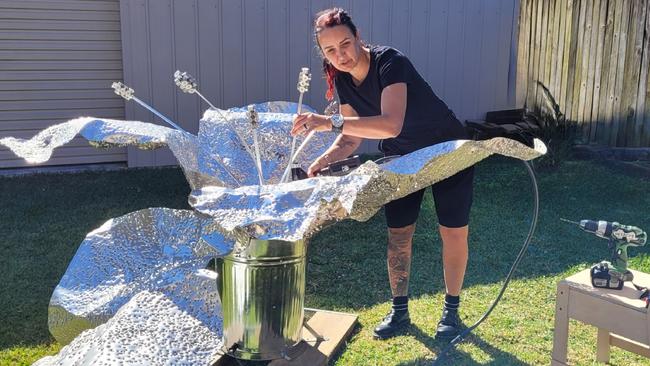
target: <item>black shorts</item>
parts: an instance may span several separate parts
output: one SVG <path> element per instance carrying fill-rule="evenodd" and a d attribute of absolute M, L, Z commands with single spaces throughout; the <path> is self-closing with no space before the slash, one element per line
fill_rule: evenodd
<path fill-rule="evenodd" d="M 473 192 L 473 187 L 474 167 L 472 166 L 450 177 L 431 186 L 434 201 L 439 224 L 446 227 L 455 228 L 462 227 L 468 225 L 470 209 L 472 204 Z M 401 228 L 415 223 L 418 217 L 423 196 L 426 188 L 418 191 L 404 197 L 391 202 L 385 205 L 385 212 L 388 228 Z"/>

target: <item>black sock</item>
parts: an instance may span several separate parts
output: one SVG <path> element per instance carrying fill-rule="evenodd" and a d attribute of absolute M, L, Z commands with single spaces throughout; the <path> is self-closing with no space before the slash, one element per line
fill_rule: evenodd
<path fill-rule="evenodd" d="M 448 294 L 447 293 L 445 297 L 444 308 L 453 311 L 457 311 L 459 307 L 460 303 L 460 296 L 453 296 Z"/>
<path fill-rule="evenodd" d="M 398 296 L 393 298 L 393 303 L 392 307 L 395 312 L 400 312 L 409 310 L 408 309 L 408 300 L 409 300 L 408 296 Z"/>

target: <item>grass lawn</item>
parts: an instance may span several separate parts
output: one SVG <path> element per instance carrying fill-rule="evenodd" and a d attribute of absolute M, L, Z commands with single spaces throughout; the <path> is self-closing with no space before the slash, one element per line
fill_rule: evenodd
<path fill-rule="evenodd" d="M 57 353 L 62 347 L 50 337 L 47 328 L 47 305 L 52 292 L 85 235 L 109 219 L 146 207 L 188 208 L 186 200 L 189 189 L 180 170 L 168 168 L 12 177 L 0 177 L 0 350 L 0 365 L 27 365 L 44 356 Z M 576 220 L 585 218 L 617 221 L 650 230 L 650 185 L 647 180 L 587 161 L 568 161 L 557 170 L 539 172 L 540 214 L 537 231 L 527 254 L 500 304 L 484 324 L 451 354 L 448 365 L 549 365 L 552 345 L 555 286 L 557 281 L 608 257 L 606 241 L 582 232 L 577 227 L 561 222 L 560 217 Z M 413 325 L 402 335 L 386 341 L 372 340 L 372 330 L 390 308 L 390 295 L 385 264 L 386 230 L 382 213 L 364 223 L 346 221 L 327 228 L 311 240 L 305 306 L 359 314 L 360 324 L 334 365 L 426 365 L 444 345 L 433 338 L 444 295 L 439 240 L 431 197 L 427 194 L 414 240 L 414 254 L 411 283 L 411 314 Z M 492 158 L 477 165 L 474 204 L 471 221 L 470 256 L 460 312 L 465 323 L 470 325 L 483 314 L 495 297 L 510 266 L 526 235 L 531 215 L 531 193 L 528 177 L 522 164 L 501 158 Z M 570 329 L 569 358 L 571 363 L 581 365 L 595 363 L 595 329 L 573 322 Z M 649 365 L 650 361 L 621 350 L 612 350 L 611 363 L 617 365 Z M 650 273 L 650 257 L 646 248 L 631 251 L 631 268 Z"/>

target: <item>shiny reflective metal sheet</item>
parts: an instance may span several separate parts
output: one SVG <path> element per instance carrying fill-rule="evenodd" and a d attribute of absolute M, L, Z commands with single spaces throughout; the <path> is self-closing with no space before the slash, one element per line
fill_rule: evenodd
<path fill-rule="evenodd" d="M 304 240 L 294 242 L 284 241 L 272 241 L 251 239 L 248 243 L 238 243 L 230 254 L 217 260 L 217 285 L 222 302 L 223 320 L 223 343 L 224 351 L 238 358 L 257 360 L 269 360 L 285 357 L 293 346 L 300 342 L 304 316 L 304 301 L 307 245 Z"/>
<path fill-rule="evenodd" d="M 367 220 L 386 203 L 444 179 L 496 153 L 527 161 L 546 153 L 545 145 L 537 140 L 533 149 L 505 137 L 483 141 L 450 141 L 425 148 L 380 165 L 369 161 L 345 177 L 322 177 L 277 184 L 289 157 L 290 142 L 289 131 L 296 103 L 274 102 L 255 105 L 260 121 L 258 125 L 265 185 L 258 185 L 255 159 L 237 143 L 240 134 L 250 145 L 254 139 L 246 114 L 247 108 L 233 108 L 223 113 L 207 112 L 201 122 L 198 136 L 149 123 L 84 118 L 49 127 L 30 140 L 3 138 L 0 143 L 31 162 L 43 162 L 50 158 L 53 149 L 70 141 L 78 132 L 96 146 L 134 145 L 143 149 L 167 145 L 175 153 L 192 189 L 190 203 L 196 211 L 157 209 L 143 210 L 112 220 L 88 235 L 53 295 L 50 324 L 53 334 L 63 342 L 76 338 L 56 356 L 43 359 L 37 365 L 93 364 L 202 364 L 221 348 L 221 319 L 215 281 L 199 274 L 211 257 L 228 255 L 219 263 L 226 326 L 223 341 L 238 357 L 251 358 L 281 357 L 299 339 L 303 316 L 305 240 L 326 226 L 344 219 Z M 318 133 L 297 161 L 305 168 L 333 141 L 333 134 Z"/>

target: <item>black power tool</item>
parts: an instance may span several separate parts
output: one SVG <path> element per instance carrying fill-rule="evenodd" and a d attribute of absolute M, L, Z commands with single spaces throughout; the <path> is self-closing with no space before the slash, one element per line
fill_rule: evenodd
<path fill-rule="evenodd" d="M 623 288 L 624 282 L 633 280 L 633 274 L 627 268 L 628 259 L 627 250 L 628 246 L 636 247 L 645 245 L 647 238 L 647 234 L 641 229 L 635 226 L 623 225 L 615 222 L 588 220 L 582 220 L 578 223 L 570 220 L 562 219 L 564 221 L 578 225 L 582 230 L 608 240 L 608 245 L 611 255 L 611 262 L 607 261 L 602 261 L 591 268 L 591 282 L 594 287 L 619 290 Z"/>

